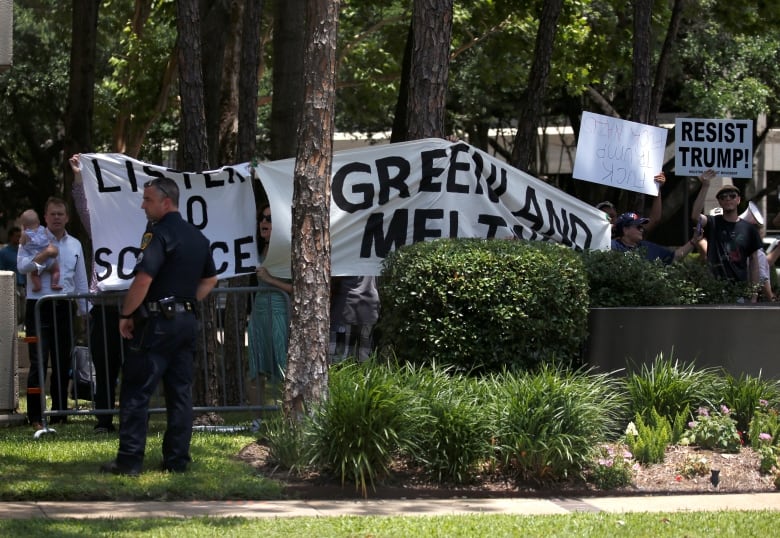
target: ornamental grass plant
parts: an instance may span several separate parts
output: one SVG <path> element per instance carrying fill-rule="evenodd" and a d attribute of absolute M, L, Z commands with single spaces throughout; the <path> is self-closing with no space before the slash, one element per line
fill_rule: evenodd
<path fill-rule="evenodd" d="M 506 373 L 491 376 L 484 381 L 488 386 L 489 399 L 486 403 L 492 431 L 495 436 L 498 463 L 522 480 L 529 480 L 540 483 L 581 476 L 585 468 L 593 458 L 598 446 L 617 428 L 619 411 L 624 405 L 624 400 L 612 377 L 581 370 L 575 371 L 553 366 L 542 366 L 537 372 Z"/>
<path fill-rule="evenodd" d="M 416 437 L 420 424 L 429 420 L 424 416 L 427 411 L 407 388 L 399 386 L 396 374 L 393 369 L 377 366 L 370 361 L 365 363 L 344 362 L 330 369 L 329 398 L 313 411 L 310 422 L 304 422 L 304 438 L 309 448 L 309 465 L 340 478 L 342 485 L 350 481 L 365 496 L 377 480 L 387 476 L 394 456 L 400 451 L 415 452 L 413 441 Z"/>
<path fill-rule="evenodd" d="M 647 422 L 652 420 L 654 411 L 673 422 L 678 415 L 693 416 L 693 411 L 703 405 L 711 406 L 722 399 L 724 381 L 718 370 L 713 368 L 696 368 L 693 363 L 687 364 L 660 354 L 649 364 L 643 364 L 638 368 L 631 364 L 623 381 L 629 401 L 627 420 L 632 420 L 638 414 Z"/>
<path fill-rule="evenodd" d="M 486 409 L 481 405 L 478 380 L 450 370 L 407 365 L 399 370 L 399 386 L 405 387 L 413 393 L 416 407 L 424 410 L 418 419 L 413 444 L 414 450 L 409 451 L 410 460 L 424 468 L 432 479 L 439 483 L 465 484 L 470 482 L 483 463 L 491 456 L 490 429 Z"/>

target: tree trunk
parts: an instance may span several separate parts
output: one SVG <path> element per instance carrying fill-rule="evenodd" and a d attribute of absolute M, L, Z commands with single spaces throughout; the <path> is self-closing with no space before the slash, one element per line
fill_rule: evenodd
<path fill-rule="evenodd" d="M 682 20 L 684 0 L 674 0 L 672 11 L 666 35 L 656 68 L 655 82 L 653 86 L 648 121 L 651 125 L 655 125 L 660 108 L 670 63 L 672 59 L 672 54 Z"/>
<path fill-rule="evenodd" d="M 632 100 L 630 120 L 640 123 L 647 123 L 650 115 L 651 93 L 651 30 L 652 0 L 634 0 L 633 72 L 632 95 Z M 629 201 L 628 209 L 640 213 L 644 210 L 645 194 L 632 192 L 628 197 Z"/>
<path fill-rule="evenodd" d="M 262 19 L 264 3 L 262 0 L 248 0 L 244 10 L 238 88 L 238 124 L 236 153 L 238 162 L 246 162 L 254 159 L 257 131 L 257 105 L 258 83 L 262 59 L 262 48 L 260 27 Z"/>
<path fill-rule="evenodd" d="M 273 73 L 273 96 L 271 114 L 271 160 L 295 157 L 298 140 L 297 129 L 300 121 L 304 90 L 304 23 L 302 15 L 306 7 L 307 0 L 275 0 L 275 9 L 273 42 L 274 50 Z"/>
<path fill-rule="evenodd" d="M 233 54 L 229 49 L 236 30 L 231 14 L 231 2 L 224 0 L 200 0 L 201 20 L 202 71 L 204 88 L 204 104 L 207 138 L 209 145 L 208 161 L 214 168 L 229 162 L 221 160 L 220 150 L 222 145 L 221 132 L 222 114 L 231 107 L 222 102 L 225 90 L 235 86 L 237 74 L 236 66 L 230 64 Z M 237 95 L 232 97 L 237 100 Z"/>
<path fill-rule="evenodd" d="M 395 110 L 390 143 L 402 142 L 409 140 L 408 134 L 409 133 L 407 111 L 409 95 L 409 86 L 412 51 L 414 38 L 412 24 L 410 22 L 402 64 L 401 76 L 398 95 Z"/>
<path fill-rule="evenodd" d="M 536 41 L 533 64 L 529 76 L 529 81 L 522 102 L 512 156 L 512 162 L 514 166 L 523 170 L 532 171 L 538 174 L 538 167 L 534 165 L 536 158 L 537 129 L 543 108 L 549 75 L 557 23 L 562 9 L 563 0 L 545 0 L 543 4 Z"/>
<path fill-rule="evenodd" d="M 100 0 L 73 0 L 72 15 L 72 38 L 67 108 L 65 114 L 65 132 L 63 150 L 64 193 L 69 196 L 73 179 L 72 171 L 66 160 L 73 154 L 92 151 L 92 125 L 93 119 L 97 29 Z M 92 252 L 88 247 L 85 251 Z"/>
<path fill-rule="evenodd" d="M 204 104 L 204 87 L 202 73 L 200 19 L 198 0 L 178 0 L 177 5 L 178 44 L 179 54 L 179 78 L 181 105 L 181 169 L 198 172 L 209 169 L 208 150 Z M 214 406 L 219 405 L 218 396 L 218 384 L 219 374 L 216 358 L 216 306 L 213 294 L 204 301 L 203 316 L 201 322 L 205 328 L 205 342 L 198 344 L 205 346 L 197 356 L 205 358 L 203 364 L 196 364 L 195 381 L 193 387 L 193 403 L 197 405 Z M 219 422 L 218 417 L 210 416 L 208 422 Z"/>
<path fill-rule="evenodd" d="M 198 0 L 177 0 L 177 15 L 179 62 L 179 90 L 181 101 L 181 168 L 194 172 L 207 170 L 209 166 L 205 115 L 204 84 L 202 74 L 200 23 Z"/>
<path fill-rule="evenodd" d="M 259 70 L 262 56 L 260 27 L 263 8 L 263 0 L 248 0 L 243 13 L 239 54 L 237 111 L 236 161 L 241 163 L 253 160 L 255 153 L 255 143 L 257 127 L 257 98 Z M 225 341 L 225 388 L 228 405 L 240 403 L 238 397 L 244 388 L 238 382 L 242 377 L 246 362 L 231 360 L 231 357 L 244 357 L 244 335 L 247 323 L 246 310 L 246 297 L 240 295 L 228 294 L 225 309 L 225 328 L 235 327 L 234 331 L 225 331 Z M 248 287 L 250 283 L 250 276 L 241 276 L 229 279 L 229 287 Z M 252 182 L 255 187 L 259 182 Z"/>
<path fill-rule="evenodd" d="M 411 64 L 407 113 L 408 140 L 413 140 L 432 137 L 445 138 L 445 126 L 446 98 L 448 80 L 453 12 L 453 0 L 414 0 L 412 29 L 414 38 Z"/>
<path fill-rule="evenodd" d="M 293 233 L 292 253 L 293 285 L 291 328 L 283 406 L 287 417 L 298 418 L 311 410 L 313 405 L 326 399 L 328 394 L 328 356 L 330 313 L 330 250 L 329 219 L 336 70 L 336 52 L 339 0 L 306 0 L 306 50 L 304 58 L 305 81 L 301 123 L 299 129 L 301 136 L 296 156 L 292 215 Z"/>

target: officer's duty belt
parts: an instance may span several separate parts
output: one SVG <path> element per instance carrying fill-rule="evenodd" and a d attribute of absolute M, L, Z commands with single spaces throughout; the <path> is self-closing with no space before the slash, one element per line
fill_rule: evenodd
<path fill-rule="evenodd" d="M 195 312 L 195 306 L 192 301 L 184 300 L 186 301 L 176 301 L 174 304 L 174 308 L 176 313 Z M 151 301 L 146 303 L 146 307 L 150 313 L 159 313 L 163 311 L 159 304 L 155 301 Z"/>

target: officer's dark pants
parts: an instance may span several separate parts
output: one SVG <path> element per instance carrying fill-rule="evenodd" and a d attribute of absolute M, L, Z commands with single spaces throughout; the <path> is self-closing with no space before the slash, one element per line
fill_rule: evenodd
<path fill-rule="evenodd" d="M 136 326 L 122 370 L 122 379 L 120 391 L 120 426 L 117 464 L 128 470 L 142 471 L 148 425 L 148 411 L 150 400 L 161 379 L 163 383 L 167 413 L 167 426 L 163 440 L 163 468 L 172 471 L 184 471 L 191 460 L 189 452 L 192 430 L 192 388 L 197 327 L 197 322 L 193 313 L 176 313 L 172 319 L 167 319 L 161 315 L 152 315 L 142 330 Z"/>
<path fill-rule="evenodd" d="M 95 409 L 102 410 L 114 410 L 117 382 L 124 355 L 123 347 L 124 343 L 118 329 L 119 323 L 119 307 L 113 304 L 96 304 L 92 309 L 90 315 L 90 346 L 91 356 L 95 367 L 96 379 Z M 110 414 L 97 414 L 97 427 L 111 427 L 114 416 Z"/>
<path fill-rule="evenodd" d="M 70 357 L 73 345 L 71 303 L 66 300 L 46 300 L 40 306 L 40 325 L 35 324 L 35 308 L 37 300 L 29 298 L 26 302 L 26 336 L 36 336 L 40 342 L 41 356 L 37 353 L 40 345 L 33 340 L 28 345 L 30 365 L 27 381 L 27 409 L 28 419 L 31 423 L 42 421 L 41 387 L 45 386 L 47 367 L 51 365 L 52 375 L 50 384 L 51 406 L 52 410 L 67 410 L 67 391 L 69 380 Z M 50 422 L 57 422 L 65 419 L 65 417 L 51 418 Z M 41 364 L 44 378 L 41 378 Z"/>

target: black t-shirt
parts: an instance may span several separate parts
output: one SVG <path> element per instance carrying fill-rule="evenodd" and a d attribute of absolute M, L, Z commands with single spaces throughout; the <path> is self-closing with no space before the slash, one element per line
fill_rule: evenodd
<path fill-rule="evenodd" d="M 198 229 L 184 220 L 179 212 L 174 211 L 167 214 L 146 233 L 142 242 L 142 249 L 135 267 L 135 272 L 143 272 L 149 274 L 153 279 L 145 300 L 152 301 L 172 296 L 180 299 L 195 300 L 197 287 L 201 279 L 216 276 L 216 269 L 211 253 L 209 241 Z"/>
<path fill-rule="evenodd" d="M 752 224 L 741 219 L 736 222 L 726 221 L 721 215 L 707 216 L 707 223 L 704 230 L 704 234 L 707 240 L 707 260 L 712 273 L 717 277 L 736 282 L 745 282 L 749 281 L 748 258 L 763 245 L 757 227 Z"/>

